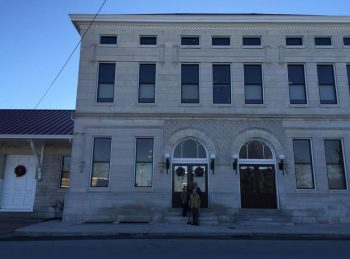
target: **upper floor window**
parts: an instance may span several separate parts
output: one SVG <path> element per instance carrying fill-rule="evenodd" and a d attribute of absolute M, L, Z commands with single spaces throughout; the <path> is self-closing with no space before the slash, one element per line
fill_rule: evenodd
<path fill-rule="evenodd" d="M 182 36 L 181 39 L 181 45 L 199 45 L 199 37 L 197 36 Z"/>
<path fill-rule="evenodd" d="M 261 37 L 243 37 L 243 46 L 260 46 L 261 44 Z"/>
<path fill-rule="evenodd" d="M 332 41 L 331 37 L 315 37 L 314 41 L 316 46 L 330 46 L 332 45 Z"/>
<path fill-rule="evenodd" d="M 155 36 L 140 36 L 140 45 L 157 45 L 157 37 Z"/>
<path fill-rule="evenodd" d="M 100 44 L 115 44 L 113 45 L 117 44 L 117 36 L 113 35 L 104 35 L 100 36 Z"/>
<path fill-rule="evenodd" d="M 331 140 L 326 140 L 324 141 L 325 147 L 325 152 L 327 168 L 328 184 L 330 189 L 346 189 L 346 182 L 344 164 L 342 145 L 341 140 L 337 139 L 329 139 Z"/>
<path fill-rule="evenodd" d="M 153 145 L 154 139 L 152 138 L 137 138 L 136 141 L 136 149 L 135 182 L 135 187 L 152 187 L 153 164 Z"/>
<path fill-rule="evenodd" d="M 115 70 L 116 64 L 114 63 L 99 63 L 98 87 L 97 100 L 97 102 L 113 102 L 114 100 L 114 95 L 115 75 Z"/>
<path fill-rule="evenodd" d="M 302 46 L 303 44 L 303 38 L 301 37 L 286 37 L 286 45 L 289 46 Z"/>
<path fill-rule="evenodd" d="M 216 104 L 230 104 L 231 102 L 231 79 L 230 70 L 230 66 L 229 64 L 215 65 L 217 64 L 213 65 L 213 103 Z"/>
<path fill-rule="evenodd" d="M 319 85 L 320 101 L 321 104 L 337 104 L 337 101 L 335 83 L 334 72 L 333 65 L 317 65 L 318 81 Z"/>
<path fill-rule="evenodd" d="M 310 140 L 306 139 L 293 139 L 294 157 L 295 169 L 296 181 L 296 185 L 297 189 L 313 189 L 314 187 L 313 167 L 312 162 L 312 154 L 310 144 Z"/>
<path fill-rule="evenodd" d="M 182 64 L 181 67 L 181 102 L 184 103 L 199 103 L 199 64 Z"/>
<path fill-rule="evenodd" d="M 71 158 L 69 155 L 65 155 L 63 156 L 62 157 L 61 173 L 60 178 L 60 188 L 67 188 L 69 187 L 70 175 L 70 168 Z"/>
<path fill-rule="evenodd" d="M 212 45 L 215 46 L 230 46 L 230 37 L 212 37 Z"/>
<path fill-rule="evenodd" d="M 262 68 L 260 64 L 251 64 L 247 65 L 248 64 L 244 65 L 244 80 L 245 88 L 244 86 L 245 94 L 245 103 L 248 104 L 262 104 L 263 102 L 263 95 L 262 74 Z"/>
<path fill-rule="evenodd" d="M 343 40 L 344 45 L 346 46 L 350 46 L 350 37 L 344 37 Z"/>
<path fill-rule="evenodd" d="M 307 102 L 306 96 L 305 81 L 304 65 L 288 65 L 288 77 L 289 85 L 290 103 L 293 104 L 306 104 Z"/>
<path fill-rule="evenodd" d="M 111 138 L 94 138 L 93 158 L 91 178 L 91 187 L 108 187 L 109 179 L 110 164 L 111 144 Z"/>
<path fill-rule="evenodd" d="M 139 73 L 139 93 L 138 102 L 141 103 L 154 103 L 155 101 L 155 90 L 156 70 L 156 65 L 154 64 L 140 64 Z"/>

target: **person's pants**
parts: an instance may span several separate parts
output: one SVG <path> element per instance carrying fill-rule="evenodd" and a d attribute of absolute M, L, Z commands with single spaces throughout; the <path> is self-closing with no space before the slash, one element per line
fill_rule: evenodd
<path fill-rule="evenodd" d="M 199 225 L 199 219 L 198 221 L 199 217 L 199 209 L 197 208 L 192 208 L 192 212 L 193 222 L 192 221 L 193 225 Z"/>
<path fill-rule="evenodd" d="M 183 203 L 182 206 L 182 216 L 185 217 L 186 217 L 187 213 L 188 205 L 187 203 Z"/>

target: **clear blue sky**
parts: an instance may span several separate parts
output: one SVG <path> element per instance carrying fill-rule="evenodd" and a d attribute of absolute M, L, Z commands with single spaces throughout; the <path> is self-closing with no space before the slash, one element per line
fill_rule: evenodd
<path fill-rule="evenodd" d="M 68 17 L 68 13 L 95 13 L 104 0 L 0 0 L 0 8 L 1 12 L 0 21 L 1 26 L 0 49 L 0 108 L 23 108 L 30 109 L 34 107 L 69 55 L 79 40 L 79 36 Z M 108 0 L 101 13 L 172 13 L 176 12 L 245 13 L 284 13 L 338 15 L 350 15 L 350 0 L 230 0 L 178 0 L 174 1 L 166 0 Z M 79 51 L 77 51 L 66 68 L 41 104 L 38 108 L 59 109 L 73 109 L 75 105 Z"/>

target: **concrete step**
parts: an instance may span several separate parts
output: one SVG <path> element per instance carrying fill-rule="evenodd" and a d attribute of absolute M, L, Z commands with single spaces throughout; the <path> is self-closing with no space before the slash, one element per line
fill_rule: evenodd
<path fill-rule="evenodd" d="M 295 224 L 292 221 L 290 216 L 285 214 L 283 211 L 275 209 L 240 209 L 236 218 L 236 223 L 240 225 L 250 226 L 254 226 L 254 225 L 258 226 L 269 225 L 278 226 L 285 225 L 290 226 Z"/>
<path fill-rule="evenodd" d="M 239 222 L 238 220 L 237 224 L 243 226 L 294 226 L 294 223 L 292 222 L 272 222 L 254 221 L 247 221 Z"/>
<path fill-rule="evenodd" d="M 188 213 L 186 217 L 182 217 L 182 210 L 180 209 L 169 209 L 171 210 L 167 211 L 164 217 L 164 222 L 172 224 L 186 224 L 188 220 Z M 204 209 L 200 209 L 200 218 L 199 220 L 201 225 L 217 225 L 218 223 L 218 218 L 216 214 L 213 210 Z"/>

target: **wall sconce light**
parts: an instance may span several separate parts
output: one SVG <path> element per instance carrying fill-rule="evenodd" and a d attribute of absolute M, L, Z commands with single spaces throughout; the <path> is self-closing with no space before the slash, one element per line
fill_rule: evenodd
<path fill-rule="evenodd" d="M 279 170 L 282 171 L 283 176 L 284 175 L 284 171 L 285 163 L 284 164 L 285 156 L 283 155 L 279 155 L 279 157 L 280 161 L 278 165 L 279 165 Z"/>
<path fill-rule="evenodd" d="M 165 165 L 166 165 L 167 175 L 170 167 L 170 154 L 168 153 L 167 152 L 164 156 L 166 160 Z"/>
<path fill-rule="evenodd" d="M 215 158 L 216 158 L 215 154 L 211 154 L 210 156 L 211 162 L 210 163 L 210 167 L 211 169 L 213 174 L 214 174 L 215 162 Z"/>
<path fill-rule="evenodd" d="M 235 172 L 237 176 L 238 171 L 238 167 L 237 169 L 238 165 L 238 160 L 239 156 L 236 154 L 235 154 L 232 156 L 233 160 L 233 169 Z"/>

